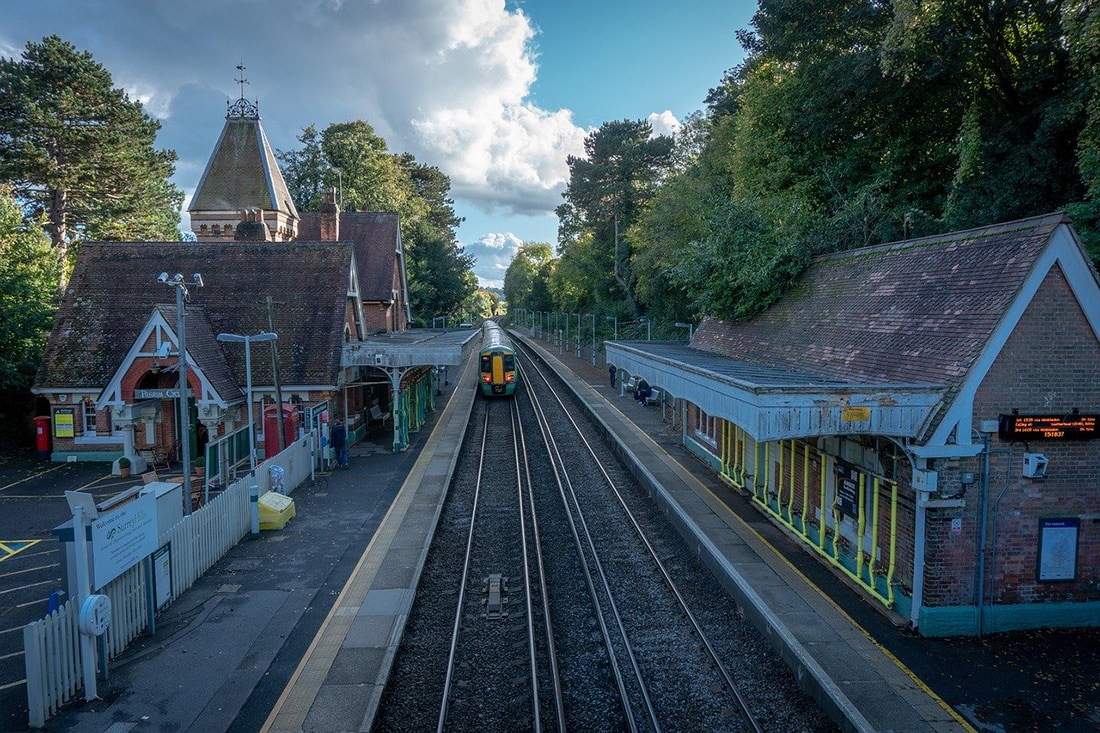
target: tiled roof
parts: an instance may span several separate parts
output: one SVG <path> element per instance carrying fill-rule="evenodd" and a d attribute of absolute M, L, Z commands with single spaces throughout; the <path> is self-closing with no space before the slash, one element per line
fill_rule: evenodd
<path fill-rule="evenodd" d="M 202 273 L 204 288 L 191 287 L 187 321 L 188 351 L 197 364 L 214 371 L 210 378 L 218 379 L 214 355 L 224 355 L 239 385 L 244 383 L 244 356 L 241 344 L 214 342 L 213 335 L 222 332 L 250 335 L 269 330 L 266 296 L 273 298 L 274 331 L 279 335 L 280 382 L 284 385 L 334 385 L 339 371 L 352 247 L 339 243 L 235 243 L 230 246 L 214 243 L 86 243 L 81 245 L 70 282 L 63 297 L 35 384 L 39 388 L 100 388 L 109 381 L 155 308 L 159 308 L 175 331 L 175 290 L 156 282 L 158 272 L 182 273 L 189 282 L 193 272 Z M 253 384 L 273 384 L 272 366 L 266 347 L 252 349 Z"/>
<path fill-rule="evenodd" d="M 397 262 L 396 255 L 400 247 L 399 215 L 394 213 L 356 212 L 341 212 L 339 240 L 354 243 L 361 297 L 364 301 L 387 302 L 391 300 Z M 320 240 L 320 212 L 306 212 L 301 215 L 298 232 L 298 240 Z"/>
<path fill-rule="evenodd" d="M 1059 213 L 999 225 L 832 254 L 815 259 L 795 288 L 767 310 L 745 323 L 707 318 L 696 331 L 692 346 L 744 361 L 851 382 L 959 385 L 980 355 L 1056 229 L 1069 221 Z"/>
<path fill-rule="evenodd" d="M 221 135 L 188 207 L 188 212 L 213 211 L 242 211 L 257 209 L 280 212 L 297 219 L 297 211 L 272 151 L 257 117 L 231 117 L 226 120 Z"/>

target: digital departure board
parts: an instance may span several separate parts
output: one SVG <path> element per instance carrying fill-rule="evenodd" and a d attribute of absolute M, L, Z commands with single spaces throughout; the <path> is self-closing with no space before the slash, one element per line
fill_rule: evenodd
<path fill-rule="evenodd" d="M 998 419 L 998 435 L 1003 440 L 1086 440 L 1099 438 L 1098 423 L 1100 416 L 1079 414 L 1063 415 L 1002 415 Z"/>

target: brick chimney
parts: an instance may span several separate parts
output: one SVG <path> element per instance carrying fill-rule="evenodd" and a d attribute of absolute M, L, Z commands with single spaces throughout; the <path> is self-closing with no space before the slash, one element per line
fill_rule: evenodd
<path fill-rule="evenodd" d="M 320 241 L 339 241 L 340 233 L 339 221 L 340 213 L 336 203 L 336 193 L 334 188 L 324 193 L 323 201 L 320 207 Z"/>

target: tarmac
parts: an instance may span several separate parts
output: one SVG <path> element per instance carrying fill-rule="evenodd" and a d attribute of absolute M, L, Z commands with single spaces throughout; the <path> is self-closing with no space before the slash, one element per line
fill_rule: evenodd
<path fill-rule="evenodd" d="M 426 428 L 412 435 L 408 451 L 392 453 L 389 432 L 377 429 L 350 450 L 352 466 L 294 490 L 296 517 L 284 527 L 241 542 L 157 618 L 155 633 L 134 643 L 109 665 L 108 678 L 99 683 L 100 699 L 71 704 L 47 721 L 47 730 L 123 733 L 129 731 L 366 730 L 383 680 L 357 677 L 382 666 L 400 641 L 401 609 L 411 602 L 411 591 L 399 588 L 413 579 L 424 548 L 400 545 L 406 525 L 396 522 L 403 511 L 424 527 L 433 522 L 432 498 L 422 492 L 447 482 L 449 446 L 439 442 L 456 440 L 464 402 L 473 396 L 472 380 L 458 379 L 446 389 Z M 621 416 L 626 427 L 655 444 L 659 460 L 707 487 L 805 586 L 851 624 L 851 637 L 861 637 L 895 668 L 883 671 L 904 680 L 902 693 L 941 704 L 939 730 L 1024 731 L 1100 731 L 1100 629 L 1003 634 L 976 639 L 922 639 L 836 577 L 684 449 L 666 410 L 642 406 L 610 387 L 605 370 L 543 343 L 574 376 L 602 413 Z M 368 575 L 398 589 L 379 592 L 362 584 Z M 374 549 L 395 544 L 382 559 Z M 358 691 L 357 703 L 349 702 L 347 692 Z"/>

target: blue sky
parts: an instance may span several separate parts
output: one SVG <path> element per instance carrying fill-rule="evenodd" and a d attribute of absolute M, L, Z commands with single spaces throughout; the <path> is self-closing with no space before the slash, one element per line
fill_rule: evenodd
<path fill-rule="evenodd" d="M 746 0 L 690 0 L 677 4 L 640 0 L 348 0 L 5 0 L 0 35 L 0 56 L 19 56 L 26 43 L 54 33 L 92 55 L 111 72 L 114 81 L 163 123 L 157 146 L 176 149 L 179 159 L 175 181 L 190 197 L 220 132 L 228 100 L 239 97 L 235 65 L 246 65 L 246 97 L 258 101 L 265 130 L 274 149 L 293 149 L 303 127 L 359 119 L 369 122 L 395 152 L 409 152 L 450 176 L 457 213 L 467 219 L 458 232 L 459 241 L 477 260 L 475 272 L 483 284 L 499 286 L 516 246 L 524 242 L 556 242 L 557 219 L 553 214 L 567 180 L 566 156 L 583 154 L 583 137 L 606 121 L 650 118 L 661 133 L 703 106 L 707 91 L 744 58 L 734 33 L 748 27 L 757 3 Z"/>

